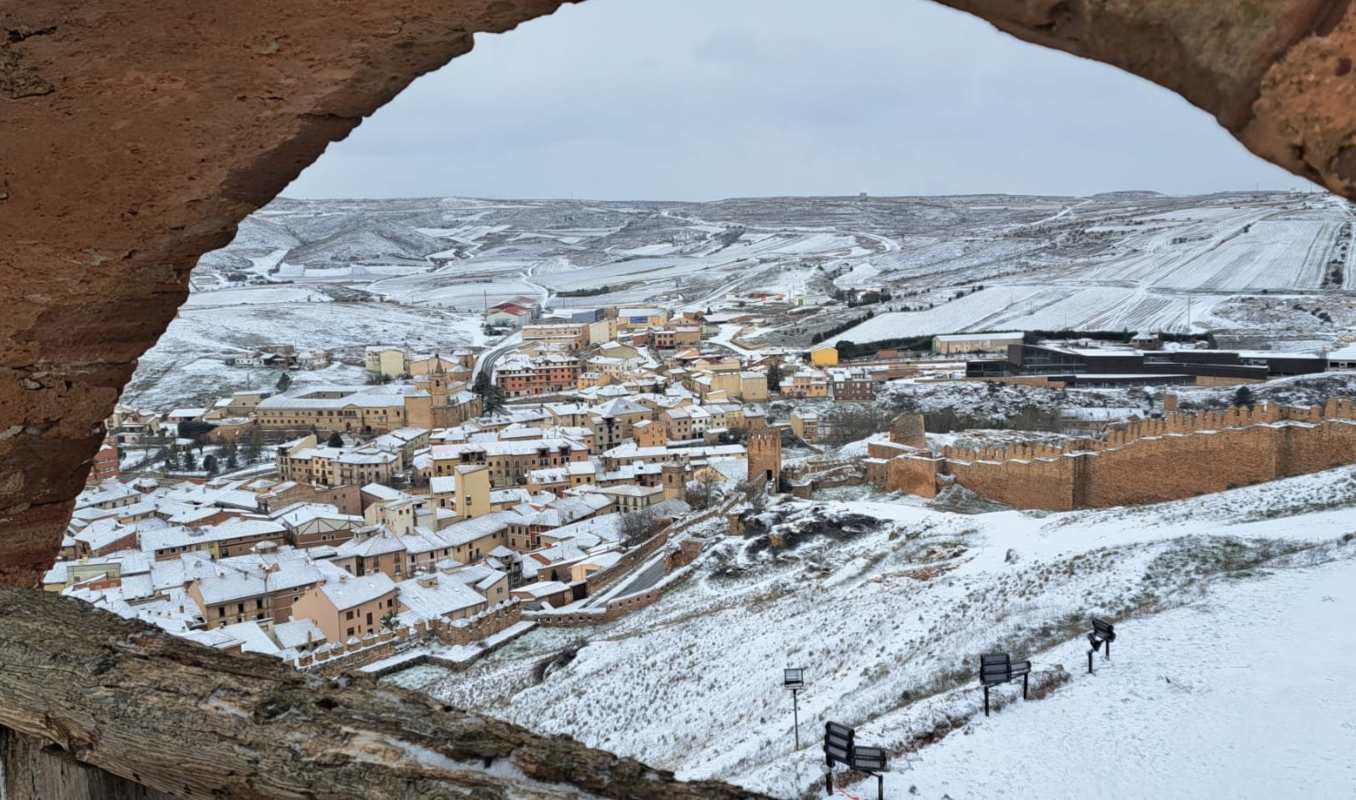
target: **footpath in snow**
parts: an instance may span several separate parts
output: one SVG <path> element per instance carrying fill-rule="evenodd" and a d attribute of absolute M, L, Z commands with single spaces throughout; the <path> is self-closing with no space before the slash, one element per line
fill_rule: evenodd
<path fill-rule="evenodd" d="M 1356 798 L 1356 791 L 1356 635 L 1356 562 L 1344 560 L 1320 566 L 1283 571 L 1258 579 L 1239 579 L 1218 587 L 1203 602 L 1118 625 L 1112 663 L 1098 657 L 1096 675 L 1076 671 L 1072 682 L 1040 702 L 1015 702 L 987 720 L 981 716 L 918 755 L 912 769 L 887 774 L 886 797 L 964 798 Z M 1081 666 L 1075 644 L 1050 653 L 1072 671 Z M 874 779 L 850 790 L 859 797 L 875 797 Z"/>

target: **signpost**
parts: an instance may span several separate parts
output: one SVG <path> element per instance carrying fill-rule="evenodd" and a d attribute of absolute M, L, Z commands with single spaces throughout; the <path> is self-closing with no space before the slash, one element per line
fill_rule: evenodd
<path fill-rule="evenodd" d="M 851 759 L 851 767 L 857 770 L 876 777 L 878 785 L 878 800 L 883 800 L 883 774 L 887 766 L 887 757 L 883 748 L 855 746 L 852 752 Z"/>
<path fill-rule="evenodd" d="M 1110 647 L 1116 636 L 1114 625 L 1094 616 L 1091 620 L 1093 631 L 1087 635 L 1091 648 L 1088 652 L 1088 673 L 1093 674 L 1093 653 L 1099 649 L 1104 642 L 1106 646 L 1105 658 L 1110 661 Z"/>
<path fill-rule="evenodd" d="M 833 795 L 832 774 L 832 769 L 835 764 L 850 765 L 855 743 L 855 734 L 854 730 L 838 723 L 827 722 L 825 728 L 825 735 L 823 747 L 825 754 L 826 791 L 829 796 Z"/>
<path fill-rule="evenodd" d="M 985 654 L 980 656 L 980 679 L 983 686 L 986 718 L 990 713 L 989 695 L 991 687 L 1022 677 L 1023 682 L 1023 700 L 1027 699 L 1029 682 L 1030 661 L 1013 663 L 1009 654 Z"/>
<path fill-rule="evenodd" d="M 800 668 L 786 668 L 784 672 L 784 687 L 791 690 L 793 697 L 793 712 L 795 749 L 799 751 L 798 698 L 798 691 L 804 687 L 804 670 Z"/>

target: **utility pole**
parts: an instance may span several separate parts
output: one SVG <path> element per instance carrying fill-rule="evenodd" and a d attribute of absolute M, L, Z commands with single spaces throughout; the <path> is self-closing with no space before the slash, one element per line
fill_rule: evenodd
<path fill-rule="evenodd" d="M 796 752 L 800 750 L 799 739 L 798 708 L 798 689 L 792 689 L 793 701 L 793 712 L 794 738 Z"/>

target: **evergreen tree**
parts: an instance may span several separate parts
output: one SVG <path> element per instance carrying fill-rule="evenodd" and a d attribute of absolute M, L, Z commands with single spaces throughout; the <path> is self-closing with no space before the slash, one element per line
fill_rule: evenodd
<path fill-rule="evenodd" d="M 1251 408 L 1255 402 L 1255 395 L 1248 386 L 1244 385 L 1238 387 L 1234 395 L 1233 401 L 1233 405 L 1237 407 L 1246 407 Z"/>
<path fill-rule="evenodd" d="M 196 459 L 191 450 L 185 450 L 183 454 L 182 463 L 184 470 L 189 472 L 196 471 L 197 467 Z"/>
<path fill-rule="evenodd" d="M 171 442 L 165 453 L 165 465 L 167 470 L 172 471 L 180 469 L 180 452 L 176 442 Z"/>
<path fill-rule="evenodd" d="M 487 392 L 483 397 L 483 414 L 493 414 L 501 410 L 505 405 L 503 393 L 502 389 L 496 385 L 491 384 Z"/>
<path fill-rule="evenodd" d="M 778 364 L 773 364 L 768 368 L 767 377 L 767 383 L 769 391 L 778 391 L 783 377 L 781 366 Z"/>
<path fill-rule="evenodd" d="M 259 461 L 262 455 L 263 449 L 263 437 L 261 429 L 257 427 L 253 427 L 244 449 L 244 460 L 246 464 L 253 464 Z"/>
<path fill-rule="evenodd" d="M 276 386 L 277 391 L 282 392 L 286 392 L 290 387 L 292 380 L 288 373 L 284 372 L 277 381 Z"/>
<path fill-rule="evenodd" d="M 326 446 L 338 448 L 344 446 L 344 441 L 341 435 L 338 431 L 334 431 L 329 436 L 326 442 Z"/>
<path fill-rule="evenodd" d="M 203 458 L 203 466 L 209 476 L 214 476 L 218 474 L 218 460 L 216 456 L 212 454 L 209 454 Z"/>
<path fill-rule="evenodd" d="M 226 470 L 233 471 L 239 467 L 238 452 L 238 448 L 235 442 L 233 441 L 227 443 L 224 449 L 225 461 Z"/>

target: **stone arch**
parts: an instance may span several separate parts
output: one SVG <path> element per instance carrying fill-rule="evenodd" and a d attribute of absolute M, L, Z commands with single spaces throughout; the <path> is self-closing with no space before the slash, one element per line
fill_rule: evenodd
<path fill-rule="evenodd" d="M 188 275 L 200 254 L 227 244 L 241 218 L 272 198 L 325 149 L 419 76 L 470 50 L 476 32 L 501 32 L 558 8 L 564 0 L 378 0 L 344 5 L 342 13 L 323 3 L 258 0 L 186 6 L 173 0 L 55 0 L 9 6 L 0 20 L 0 311 L 0 571 L 0 580 L 31 585 L 53 560 L 70 509 L 102 437 L 101 426 L 141 354 L 155 342 L 187 295 Z M 1347 0 L 1279 0 L 1250 4 L 1175 0 L 937 0 L 980 16 L 1020 38 L 1109 63 L 1161 83 L 1207 111 L 1255 153 L 1348 197 L 1356 197 L 1355 13 Z"/>

